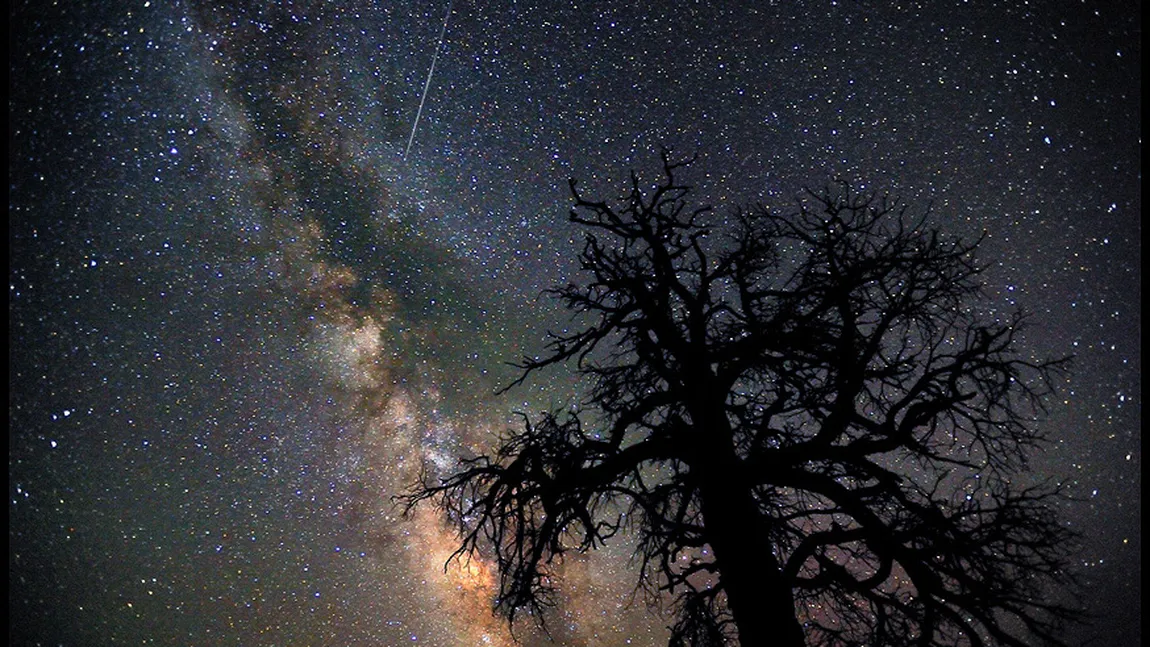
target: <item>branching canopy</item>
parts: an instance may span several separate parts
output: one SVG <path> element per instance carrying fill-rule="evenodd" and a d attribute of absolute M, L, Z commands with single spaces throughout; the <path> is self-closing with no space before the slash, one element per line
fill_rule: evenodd
<path fill-rule="evenodd" d="M 501 594 L 495 607 L 512 619 L 524 608 L 538 612 L 555 603 L 556 561 L 567 551 L 591 551 L 626 529 L 637 543 L 638 583 L 657 598 L 674 600 L 673 645 L 754 644 L 772 631 L 798 645 L 1060 644 L 1059 624 L 1075 614 L 1051 595 L 1070 584 L 1065 566 L 1072 535 L 1053 514 L 1062 491 L 1050 484 L 1026 484 L 1027 454 L 1043 443 L 1035 418 L 1067 360 L 1028 359 L 1017 349 L 1024 316 L 980 313 L 982 267 L 975 260 L 977 244 L 944 236 L 893 198 L 853 192 L 846 184 L 807 194 L 792 213 L 751 206 L 722 218 L 709 209 L 688 206 L 689 188 L 675 177 L 683 165 L 664 155 L 662 180 L 649 190 L 632 174 L 630 194 L 617 204 L 587 200 L 571 182 L 575 206 L 570 218 L 588 231 L 580 258 L 581 280 L 549 291 L 587 324 L 553 337 L 546 355 L 521 361 L 522 380 L 543 368 L 569 364 L 592 381 L 586 409 L 580 414 L 547 414 L 504 437 L 495 454 L 466 460 L 459 472 L 437 481 L 428 478 L 406 499 L 409 506 L 430 499 L 447 511 L 462 533 L 458 556 L 487 555 L 499 566 Z"/>

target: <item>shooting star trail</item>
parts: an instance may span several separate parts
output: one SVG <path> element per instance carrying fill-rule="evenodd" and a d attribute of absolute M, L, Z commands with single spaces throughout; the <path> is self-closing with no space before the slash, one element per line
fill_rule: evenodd
<path fill-rule="evenodd" d="M 405 160 L 411 148 L 421 115 L 426 99 L 439 52 L 443 41 L 453 5 L 453 0 L 450 0 L 440 33 L 422 94 L 418 109 L 408 141 L 403 156 L 403 160 Z"/>

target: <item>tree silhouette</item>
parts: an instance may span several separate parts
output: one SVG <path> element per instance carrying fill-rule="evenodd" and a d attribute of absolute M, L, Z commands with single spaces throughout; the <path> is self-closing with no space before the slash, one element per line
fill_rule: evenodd
<path fill-rule="evenodd" d="M 572 180 L 573 221 L 589 231 L 580 258 L 582 280 L 548 291 L 575 313 L 573 330 L 553 335 L 546 355 L 523 359 L 518 384 L 539 369 L 567 363 L 590 381 L 589 398 L 581 411 L 548 413 L 506 434 L 495 454 L 464 460 L 459 472 L 442 479 L 425 478 L 405 499 L 409 508 L 429 499 L 445 510 L 461 532 L 457 558 L 485 555 L 498 565 L 500 594 L 494 606 L 512 621 L 525 610 L 536 616 L 555 603 L 559 564 L 567 551 L 590 551 L 624 530 L 637 540 L 638 583 L 656 598 L 674 600 L 671 645 L 1000 645 L 1060 644 L 1059 626 L 1077 615 L 1071 606 L 1051 600 L 1073 583 L 1064 567 L 1073 537 L 1052 510 L 1064 495 L 1058 486 L 1026 482 L 1027 454 L 1044 441 L 1034 422 L 1066 361 L 1026 359 L 1016 348 L 1024 317 L 978 313 L 982 267 L 973 257 L 978 244 L 947 238 L 891 198 L 855 193 L 847 185 L 806 194 L 792 214 L 755 206 L 723 218 L 708 208 L 689 208 L 690 188 L 675 178 L 682 166 L 664 153 L 661 181 L 647 190 L 632 172 L 630 194 L 615 204 L 585 200 Z"/>

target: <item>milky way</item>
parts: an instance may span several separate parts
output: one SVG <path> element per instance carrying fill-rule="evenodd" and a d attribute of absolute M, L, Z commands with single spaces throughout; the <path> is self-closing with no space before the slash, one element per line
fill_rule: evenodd
<path fill-rule="evenodd" d="M 30 3 L 10 11 L 10 440 L 9 444 L 10 636 L 11 644 L 378 645 L 504 645 L 545 640 L 529 619 L 510 630 L 489 612 L 497 577 L 485 560 L 447 563 L 456 538 L 434 510 L 403 516 L 393 501 L 423 473 L 445 473 L 462 458 L 488 449 L 517 413 L 564 407 L 577 400 L 580 386 L 559 370 L 498 397 L 494 392 L 516 376 L 506 363 L 541 351 L 546 329 L 564 326 L 565 314 L 538 293 L 572 276 L 579 235 L 567 222 L 569 176 L 590 196 L 618 196 L 628 169 L 653 172 L 661 146 L 699 157 L 686 176 L 709 203 L 788 202 L 802 187 L 842 179 L 932 208 L 938 225 L 963 237 L 986 235 L 987 309 L 1035 313 L 1026 343 L 1037 356 L 1076 354 L 1076 367 L 1043 422 L 1053 441 L 1024 477 L 1066 480 L 1079 500 L 1063 512 L 1084 537 L 1076 562 L 1095 619 L 1074 636 L 1135 645 L 1140 634 L 1140 17 L 1092 3 L 905 5 L 897 9 L 864 2 L 680 3 L 413 2 L 409 3 L 164 3 Z M 665 645 L 667 619 L 636 595 L 624 539 L 593 556 L 565 562 L 561 601 L 547 622 L 554 641 L 567 645 Z"/>

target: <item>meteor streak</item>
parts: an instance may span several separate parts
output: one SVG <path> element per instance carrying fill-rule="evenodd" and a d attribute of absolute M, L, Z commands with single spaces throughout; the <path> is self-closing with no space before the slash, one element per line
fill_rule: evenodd
<path fill-rule="evenodd" d="M 431 80 L 435 67 L 439 51 L 443 42 L 453 4 L 453 0 L 449 0 L 449 5 L 446 13 L 426 80 L 417 112 L 405 151 L 402 158 L 405 160 L 412 145 L 427 95 Z"/>

